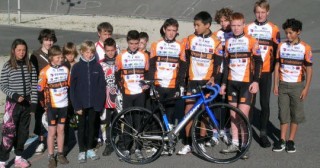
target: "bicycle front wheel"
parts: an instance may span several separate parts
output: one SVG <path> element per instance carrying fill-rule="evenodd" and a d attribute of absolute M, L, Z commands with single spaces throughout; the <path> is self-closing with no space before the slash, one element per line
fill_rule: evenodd
<path fill-rule="evenodd" d="M 116 153 L 120 159 L 126 162 L 134 164 L 144 164 L 149 163 L 155 160 L 160 156 L 164 146 L 164 142 L 163 137 L 165 132 L 164 131 L 163 126 L 159 118 L 147 109 L 139 107 L 133 107 L 124 110 L 115 117 L 111 125 L 111 129 L 110 134 L 111 143 Z"/>
<path fill-rule="evenodd" d="M 217 103 L 209 106 L 209 107 L 217 121 L 217 124 L 215 124 L 208 114 L 206 110 L 202 110 L 195 116 L 191 130 L 193 145 L 200 155 L 204 157 L 208 161 L 216 163 L 229 163 L 233 162 L 237 160 L 245 154 L 250 146 L 252 139 L 252 132 L 249 120 L 243 113 L 240 109 L 225 103 Z"/>

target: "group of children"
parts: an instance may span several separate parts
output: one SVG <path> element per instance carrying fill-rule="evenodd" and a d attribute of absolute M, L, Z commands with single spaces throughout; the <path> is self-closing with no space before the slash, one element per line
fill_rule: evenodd
<path fill-rule="evenodd" d="M 46 29 L 41 31 L 38 39 L 42 47 L 33 53 L 29 59 L 27 45 L 23 39 L 17 39 L 12 43 L 10 60 L 4 64 L 1 74 L 0 86 L 2 91 L 7 95 L 0 151 L 0 168 L 4 167 L 13 146 L 16 155 L 15 162 L 16 167 L 29 167 L 30 163 L 21 157 L 24 145 L 29 135 L 30 112 L 35 112 L 36 123 L 35 132 L 39 137 L 39 144 L 35 153 L 43 153 L 45 146 L 44 140 L 45 130 L 41 123 L 41 118 L 44 112 L 48 119 L 48 125 L 47 143 L 49 162 L 48 167 L 56 167 L 58 161 L 61 165 L 69 163 L 64 152 L 67 148 L 69 131 L 68 126 L 69 116 L 76 114 L 78 118 L 78 142 L 79 150 L 78 161 L 83 164 L 87 158 L 94 160 L 100 159 L 94 149 L 97 144 L 106 144 L 103 156 L 111 155 L 112 149 L 108 133 L 111 120 L 116 113 L 116 97 L 121 93 L 123 97 L 122 109 L 134 106 L 146 107 L 150 108 L 150 99 L 148 91 L 148 85 L 141 85 L 140 80 L 147 79 L 162 79 L 155 82 L 161 100 L 182 94 L 180 90 L 185 88 L 187 96 L 197 92 L 198 85 L 208 85 L 221 84 L 220 94 L 225 95 L 228 103 L 239 108 L 248 118 L 254 105 L 256 92 L 260 92 L 261 113 L 260 118 L 260 145 L 265 148 L 272 146 L 267 137 L 267 124 L 269 120 L 270 110 L 269 104 L 272 81 L 272 75 L 274 71 L 274 94 L 278 96 L 279 114 L 281 135 L 278 142 L 274 143 L 273 151 L 278 152 L 285 150 L 289 153 L 295 152 L 294 140 L 299 123 L 304 122 L 303 102 L 309 91 L 312 74 L 312 54 L 311 47 L 299 38 L 302 28 L 302 23 L 295 19 L 287 19 L 282 26 L 287 37 L 286 41 L 280 42 L 280 36 L 279 29 L 267 19 L 269 14 L 269 3 L 265 0 L 259 0 L 254 6 L 255 21 L 246 26 L 243 14 L 233 11 L 228 8 L 223 8 L 217 12 L 214 19 L 222 28 L 213 33 L 210 29 L 212 18 L 208 12 L 202 11 L 194 16 L 194 26 L 195 32 L 181 41 L 176 40 L 179 26 L 178 21 L 172 18 L 166 20 L 160 30 L 161 39 L 151 44 L 150 53 L 146 48 L 148 41 L 148 33 L 132 30 L 127 33 L 127 49 L 121 51 L 112 36 L 113 28 L 111 24 L 106 22 L 99 24 L 97 28 L 99 37 L 99 42 L 85 41 L 80 46 L 80 57 L 79 62 L 74 61 L 78 54 L 75 44 L 69 42 L 61 48 L 53 43 L 57 41 L 54 30 Z M 232 144 L 220 152 L 227 153 L 236 152 L 242 148 L 237 134 L 237 128 L 233 123 L 238 122 L 234 118 L 231 124 L 232 136 Z M 183 155 L 189 153 L 192 149 L 190 133 L 191 123 L 186 126 L 184 146 L 177 154 Z M 170 128 L 174 123 L 174 102 L 167 102 L 165 106 Z M 125 154 L 130 155 L 130 138 L 124 138 L 122 142 Z M 189 99 L 186 103 L 185 112 L 188 112 L 195 102 Z M 134 152 L 137 158 L 143 157 L 138 144 Z M 139 119 L 138 115 L 127 120 L 134 126 Z M 55 141 L 58 147 L 56 157 L 54 151 Z M 290 126 L 290 133 L 287 139 L 287 132 Z M 243 157 L 248 158 L 248 154 Z"/>

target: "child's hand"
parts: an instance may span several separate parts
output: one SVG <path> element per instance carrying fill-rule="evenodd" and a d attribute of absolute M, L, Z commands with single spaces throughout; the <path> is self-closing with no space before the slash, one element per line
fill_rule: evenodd
<path fill-rule="evenodd" d="M 224 84 L 222 84 L 220 90 L 220 95 L 225 95 L 226 93 L 226 85 Z"/>
<path fill-rule="evenodd" d="M 143 84 L 142 89 L 145 90 L 149 89 L 149 85 L 144 85 Z"/>
<path fill-rule="evenodd" d="M 276 86 L 273 88 L 273 92 L 275 96 L 278 96 L 279 92 L 278 94 L 278 87 Z"/>
<path fill-rule="evenodd" d="M 252 82 L 249 87 L 249 92 L 253 94 L 257 93 L 259 89 L 259 85 L 258 82 Z"/>
<path fill-rule="evenodd" d="M 83 111 L 81 110 L 79 110 L 75 112 L 79 115 L 82 115 L 83 113 Z"/>
<path fill-rule="evenodd" d="M 18 101 L 20 104 L 23 100 L 24 102 L 24 97 L 20 96 L 18 99 Z"/>
<path fill-rule="evenodd" d="M 207 83 L 205 84 L 212 86 L 216 85 L 215 84 L 214 79 L 214 77 L 211 77 Z"/>
<path fill-rule="evenodd" d="M 304 88 L 302 91 L 302 92 L 300 96 L 301 101 L 302 101 L 307 97 L 308 93 L 308 89 Z"/>

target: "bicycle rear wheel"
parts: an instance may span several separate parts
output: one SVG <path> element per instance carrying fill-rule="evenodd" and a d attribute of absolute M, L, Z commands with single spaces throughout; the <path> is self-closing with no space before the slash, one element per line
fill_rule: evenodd
<path fill-rule="evenodd" d="M 160 156 L 164 146 L 164 142 L 163 137 L 165 132 L 162 124 L 159 118 L 147 109 L 139 107 L 133 107 L 124 110 L 115 117 L 111 125 L 111 129 L 110 134 L 111 138 L 111 143 L 116 153 L 120 159 L 126 162 L 134 164 L 144 164 L 149 163 L 155 160 Z"/>
<path fill-rule="evenodd" d="M 252 139 L 252 132 L 250 124 L 248 118 L 237 108 L 228 104 L 222 103 L 217 103 L 209 106 L 218 122 L 218 126 L 216 126 L 210 118 L 206 110 L 202 110 L 195 116 L 191 130 L 193 145 L 198 152 L 202 156 L 207 160 L 211 162 L 218 163 L 229 163 L 233 162 L 237 160 L 245 154 L 250 146 Z"/>

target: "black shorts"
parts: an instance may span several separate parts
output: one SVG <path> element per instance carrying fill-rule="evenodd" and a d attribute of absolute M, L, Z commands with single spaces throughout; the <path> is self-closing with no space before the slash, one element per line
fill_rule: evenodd
<path fill-rule="evenodd" d="M 56 126 L 58 122 L 58 124 L 65 124 L 67 117 L 67 109 L 68 109 L 67 107 L 61 108 L 55 108 L 49 107 L 47 112 L 48 124 L 50 126 Z"/>
<path fill-rule="evenodd" d="M 199 86 L 203 86 L 207 84 L 206 83 L 209 81 L 207 80 L 190 80 L 192 81 L 188 81 L 187 90 L 186 89 L 187 93 L 191 94 L 189 93 L 194 94 L 200 92 L 199 87 Z"/>
<path fill-rule="evenodd" d="M 228 81 L 227 90 L 227 92 L 228 102 L 233 103 L 244 104 L 251 105 L 253 100 L 253 94 L 249 92 L 249 89 L 250 83 L 244 82 L 232 81 Z"/>

